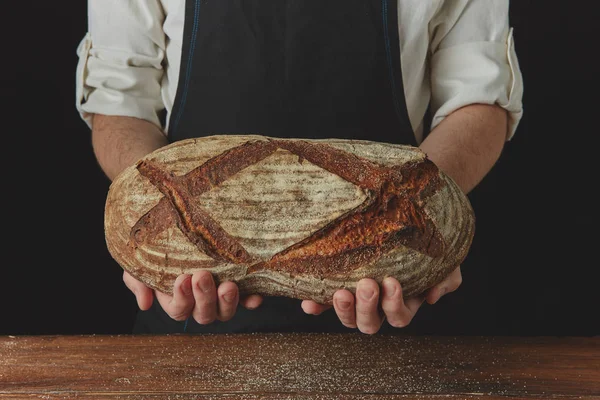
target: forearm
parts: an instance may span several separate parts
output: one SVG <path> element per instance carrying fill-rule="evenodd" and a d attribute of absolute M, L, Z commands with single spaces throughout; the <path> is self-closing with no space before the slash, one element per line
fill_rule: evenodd
<path fill-rule="evenodd" d="M 168 143 L 166 136 L 157 126 L 147 121 L 131 117 L 111 116 L 97 114 L 93 116 L 92 129 L 92 144 L 95 156 L 102 170 L 111 181 L 123 170 L 137 161 L 142 157 Z"/>
<path fill-rule="evenodd" d="M 419 146 L 437 166 L 455 181 L 465 194 L 470 192 L 484 177 L 492 168 L 501 154 L 506 138 L 508 119 L 506 111 L 498 106 L 477 104 L 464 107 L 447 116 L 440 124 L 436 126 Z"/>

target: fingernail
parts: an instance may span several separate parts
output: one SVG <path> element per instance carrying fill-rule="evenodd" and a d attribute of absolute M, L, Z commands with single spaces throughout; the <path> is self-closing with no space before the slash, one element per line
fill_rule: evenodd
<path fill-rule="evenodd" d="M 359 286 L 357 289 L 358 294 L 363 300 L 367 301 L 371 300 L 374 296 L 375 294 L 375 290 L 374 290 L 370 287 L 363 287 Z"/>
<path fill-rule="evenodd" d="M 351 304 L 351 302 L 345 301 L 337 301 L 338 308 L 340 308 L 342 310 L 346 310 L 350 308 Z"/>
<path fill-rule="evenodd" d="M 385 278 L 382 284 L 384 284 L 383 285 L 386 297 L 393 297 L 396 291 L 396 285 L 389 278 Z"/>
<path fill-rule="evenodd" d="M 199 282 L 199 286 L 202 291 L 206 293 L 206 292 L 210 292 L 212 288 L 212 282 L 209 276 L 203 276 L 200 280 Z"/>
<path fill-rule="evenodd" d="M 185 278 L 181 285 L 181 288 L 184 294 L 189 296 L 190 295 L 192 294 L 192 281 L 191 277 L 187 277 L 189 278 Z"/>
<path fill-rule="evenodd" d="M 223 295 L 223 297 L 224 301 L 228 303 L 233 303 L 233 302 L 235 298 L 235 293 L 233 292 L 228 292 Z"/>

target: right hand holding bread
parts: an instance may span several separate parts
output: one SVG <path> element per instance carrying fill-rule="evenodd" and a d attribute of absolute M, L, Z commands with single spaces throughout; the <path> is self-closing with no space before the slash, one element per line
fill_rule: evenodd
<path fill-rule="evenodd" d="M 126 285 L 133 293 L 141 310 L 148 310 L 152 305 L 154 297 L 169 316 L 176 321 L 183 321 L 191 317 L 200 324 L 209 324 L 216 320 L 227 321 L 235 315 L 238 303 L 249 309 L 256 309 L 262 302 L 262 297 L 258 295 L 251 295 L 240 298 L 237 285 L 232 282 L 225 282 L 216 287 L 213 277 L 208 271 L 199 271 L 191 275 L 182 274 L 176 279 L 172 296 L 148 287 L 125 271 L 123 275 L 123 280 Z"/>

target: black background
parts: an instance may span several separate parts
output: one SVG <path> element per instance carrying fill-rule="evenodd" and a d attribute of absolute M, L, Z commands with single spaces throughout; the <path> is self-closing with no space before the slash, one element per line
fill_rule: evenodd
<path fill-rule="evenodd" d="M 511 335 L 595 335 L 600 333 L 599 266 L 598 200 L 597 189 L 598 102 L 593 86 L 598 84 L 598 36 L 592 1 L 559 2 L 516 0 L 511 2 L 511 23 L 525 84 L 524 117 L 513 140 L 508 142 L 498 163 L 481 184 L 469 195 L 477 216 L 477 233 L 470 253 L 463 265 L 464 282 L 460 289 L 433 306 L 424 306 L 406 332 L 420 334 Z M 75 110 L 75 89 L 76 47 L 88 28 L 86 1 L 64 1 L 56 2 L 20 2 L 3 11 L 3 51 L 0 69 L 3 116 L 2 219 L 2 250 L 0 284 L 0 334 L 84 334 L 129 333 L 136 310 L 135 300 L 122 283 L 122 271 L 106 251 L 103 233 L 103 206 L 109 183 L 97 165 L 91 147 L 90 132 Z"/>

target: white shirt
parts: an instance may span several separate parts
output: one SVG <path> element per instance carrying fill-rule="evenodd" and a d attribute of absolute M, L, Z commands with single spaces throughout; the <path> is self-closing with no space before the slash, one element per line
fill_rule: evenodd
<path fill-rule="evenodd" d="M 522 115 L 523 84 L 508 16 L 509 0 L 398 0 L 398 19 L 403 80 L 409 117 L 418 143 L 423 139 L 423 119 L 430 100 L 433 114 L 432 129 L 440 123 L 444 117 L 463 106 L 476 103 L 497 104 L 508 111 L 510 117 L 507 140 L 512 138 Z M 147 120 L 159 126 L 168 136 L 168 126 L 160 126 L 159 112 L 166 109 L 168 122 L 178 85 L 185 14 L 185 0 L 88 0 L 88 31 L 77 48 L 79 58 L 76 77 L 76 106 L 82 117 L 91 128 L 91 114 L 130 116 Z"/>

